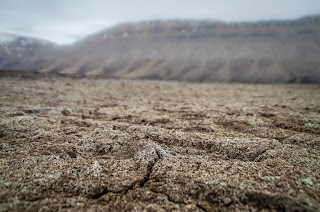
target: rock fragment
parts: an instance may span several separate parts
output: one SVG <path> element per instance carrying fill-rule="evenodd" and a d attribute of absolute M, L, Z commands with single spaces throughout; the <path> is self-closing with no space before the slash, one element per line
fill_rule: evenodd
<path fill-rule="evenodd" d="M 309 178 L 304 178 L 306 179 L 302 179 L 302 183 L 309 186 L 313 186 L 313 183 L 311 179 Z"/>

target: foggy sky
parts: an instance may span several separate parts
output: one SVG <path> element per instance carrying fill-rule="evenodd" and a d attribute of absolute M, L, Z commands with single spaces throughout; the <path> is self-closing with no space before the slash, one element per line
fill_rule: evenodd
<path fill-rule="evenodd" d="M 118 0 L 116 1 L 106 0 L 5 0 L 0 0 L 0 31 L 13 33 L 46 39 L 61 44 L 65 44 L 73 42 L 87 35 L 119 23 L 155 19 L 209 19 L 227 21 L 249 21 L 282 19 L 293 19 L 312 14 L 320 14 L 320 4 L 319 0 L 225 0 L 129 0 Z"/>

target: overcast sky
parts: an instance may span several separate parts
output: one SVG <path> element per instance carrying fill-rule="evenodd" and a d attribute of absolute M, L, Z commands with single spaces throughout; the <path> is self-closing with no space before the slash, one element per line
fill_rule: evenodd
<path fill-rule="evenodd" d="M 0 31 L 8 32 L 31 36 L 46 39 L 61 44 L 67 44 L 79 39 L 86 35 L 103 29 L 122 22 L 129 22 L 153 19 L 208 19 L 228 21 L 249 21 L 279 19 L 292 19 L 311 14 L 320 14 L 320 0 L 112 0 L 6 0 L 0 0 Z"/>

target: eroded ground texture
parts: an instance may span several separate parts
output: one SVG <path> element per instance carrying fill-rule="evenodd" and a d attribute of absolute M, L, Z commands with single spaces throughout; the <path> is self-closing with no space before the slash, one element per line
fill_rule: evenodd
<path fill-rule="evenodd" d="M 2 211 L 58 211 L 255 211 L 259 210 L 290 211 L 320 211 L 320 85 L 256 85 L 226 84 L 191 84 L 172 82 L 142 81 L 128 81 L 111 79 L 29 78 L 1 77 L 0 82 L 0 167 L 0 207 Z"/>

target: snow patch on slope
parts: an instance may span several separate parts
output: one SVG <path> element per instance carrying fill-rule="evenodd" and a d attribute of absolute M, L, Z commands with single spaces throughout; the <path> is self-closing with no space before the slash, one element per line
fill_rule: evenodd
<path fill-rule="evenodd" d="M 16 36 L 11 34 L 5 33 L 0 33 L 0 44 L 11 43 L 9 42 L 16 41 L 14 40 L 18 37 Z"/>
<path fill-rule="evenodd" d="M 7 52 L 7 54 L 9 54 L 10 56 L 11 53 L 9 49 L 8 50 L 7 46 L 4 46 L 4 47 Z"/>

